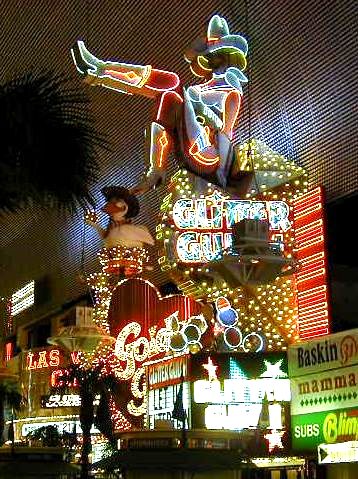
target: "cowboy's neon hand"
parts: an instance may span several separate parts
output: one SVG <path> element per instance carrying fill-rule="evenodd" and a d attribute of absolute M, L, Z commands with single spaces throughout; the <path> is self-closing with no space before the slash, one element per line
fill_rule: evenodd
<path fill-rule="evenodd" d="M 203 127 L 202 129 L 203 130 L 202 132 L 197 138 L 195 143 L 196 143 L 198 152 L 201 152 L 211 145 L 210 138 L 208 132 Z"/>

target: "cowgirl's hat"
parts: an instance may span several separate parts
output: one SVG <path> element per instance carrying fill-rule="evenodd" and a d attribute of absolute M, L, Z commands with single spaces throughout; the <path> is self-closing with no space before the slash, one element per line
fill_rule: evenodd
<path fill-rule="evenodd" d="M 245 38 L 237 34 L 230 34 L 228 25 L 225 19 L 218 15 L 214 15 L 209 22 L 206 38 L 201 38 L 194 41 L 185 53 L 186 60 L 190 63 L 197 63 L 205 69 L 206 65 L 205 61 L 214 55 L 219 54 L 232 54 L 235 59 L 235 64 L 243 71 L 246 67 L 246 57 L 248 50 L 248 44 Z M 200 59 L 204 58 L 204 62 Z"/>

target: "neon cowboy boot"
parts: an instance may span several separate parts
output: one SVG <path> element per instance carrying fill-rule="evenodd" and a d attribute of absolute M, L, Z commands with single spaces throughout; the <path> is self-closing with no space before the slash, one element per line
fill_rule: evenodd
<path fill-rule="evenodd" d="M 170 138 L 163 126 L 156 122 L 152 122 L 149 129 L 148 127 L 145 132 L 146 140 L 146 153 L 147 171 L 142 181 L 130 190 L 132 194 L 142 194 L 159 186 L 164 181 L 170 145 Z"/>
<path fill-rule="evenodd" d="M 105 61 L 99 59 L 91 53 L 85 46 L 83 41 L 78 41 L 71 50 L 71 54 L 76 67 L 79 72 L 86 77 L 86 81 L 91 84 L 109 87 L 124 93 L 131 92 L 130 88 L 140 89 L 148 78 L 151 71 L 151 66 L 146 66 L 129 64 L 117 62 Z"/>
<path fill-rule="evenodd" d="M 89 52 L 85 46 L 83 41 L 78 41 L 71 49 L 71 54 L 76 67 L 79 72 L 83 75 L 89 75 L 100 76 L 104 71 L 105 67 L 105 63 L 97 58 Z"/>

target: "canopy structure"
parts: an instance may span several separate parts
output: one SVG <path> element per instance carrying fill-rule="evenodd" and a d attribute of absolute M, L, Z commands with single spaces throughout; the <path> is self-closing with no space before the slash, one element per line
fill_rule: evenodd
<path fill-rule="evenodd" d="M 90 352 L 96 349 L 100 343 L 105 343 L 110 344 L 115 342 L 115 338 L 110 336 L 98 326 L 92 325 L 94 326 L 71 326 L 62 328 L 57 336 L 48 338 L 49 344 L 57 345 L 68 351 L 79 351 Z"/>

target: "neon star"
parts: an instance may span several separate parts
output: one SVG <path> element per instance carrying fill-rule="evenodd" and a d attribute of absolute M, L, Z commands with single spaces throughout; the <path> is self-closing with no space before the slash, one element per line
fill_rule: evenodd
<path fill-rule="evenodd" d="M 282 440 L 283 432 L 281 431 L 272 430 L 271 433 L 265 434 L 264 437 L 268 442 L 269 448 L 269 452 L 271 452 L 276 448 L 283 449 L 284 445 L 283 447 Z"/>
<path fill-rule="evenodd" d="M 266 371 L 259 377 L 266 378 L 286 378 L 288 377 L 286 373 L 281 369 L 283 359 L 280 359 L 280 360 L 273 364 L 266 360 L 264 360 L 264 365 L 265 363 Z"/>
<path fill-rule="evenodd" d="M 208 362 L 207 364 L 203 364 L 203 368 L 205 368 L 208 374 L 208 377 L 209 381 L 212 381 L 217 380 L 216 368 L 217 370 L 218 366 L 213 363 L 210 357 L 208 357 Z"/>

